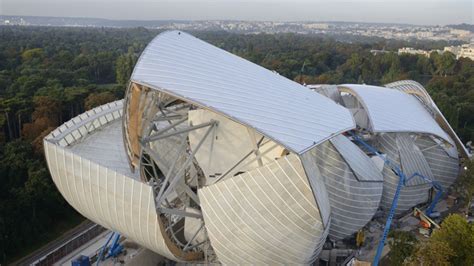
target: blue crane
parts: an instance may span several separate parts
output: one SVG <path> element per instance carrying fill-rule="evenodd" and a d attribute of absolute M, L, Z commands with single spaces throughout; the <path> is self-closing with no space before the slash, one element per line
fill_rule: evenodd
<path fill-rule="evenodd" d="M 108 239 L 102 248 L 99 254 L 98 260 L 96 265 L 98 266 L 100 262 L 110 257 L 115 257 L 119 255 L 122 251 L 123 250 L 123 246 L 119 243 L 120 238 L 120 234 L 116 232 L 112 232 Z M 109 248 L 107 253 L 106 255 L 104 254 L 107 248 Z M 108 246 L 111 239 L 112 241 L 110 247 Z"/>
<path fill-rule="evenodd" d="M 403 171 L 400 168 L 400 167 L 385 156 L 384 156 L 379 152 L 372 146 L 366 142 L 359 136 L 353 132 L 349 132 L 355 141 L 360 144 L 370 152 L 376 155 L 382 159 L 394 172 L 399 177 L 399 181 L 397 185 L 396 191 L 393 199 L 385 225 L 382 237 L 378 244 L 376 254 L 373 261 L 373 266 L 378 266 L 379 261 L 386 241 L 397 206 L 401 190 L 404 185 L 411 179 L 415 177 L 420 177 L 432 183 L 433 187 L 438 191 L 435 197 L 430 205 L 426 211 L 426 215 L 430 216 L 434 209 L 437 203 L 441 197 L 443 192 L 441 185 L 437 182 L 421 175 L 417 173 L 415 173 L 411 176 L 407 178 Z"/>

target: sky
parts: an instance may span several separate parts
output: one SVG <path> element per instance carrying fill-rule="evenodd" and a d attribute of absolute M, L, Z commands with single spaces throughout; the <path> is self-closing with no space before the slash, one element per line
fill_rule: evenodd
<path fill-rule="evenodd" d="M 16 15 L 70 17 L 86 17 L 122 20 L 245 20 L 272 21 L 339 21 L 362 22 L 401 23 L 427 25 L 440 25 L 464 23 L 474 24 L 474 0 L 340 0 L 208 0 L 0 0 L 0 15 Z"/>

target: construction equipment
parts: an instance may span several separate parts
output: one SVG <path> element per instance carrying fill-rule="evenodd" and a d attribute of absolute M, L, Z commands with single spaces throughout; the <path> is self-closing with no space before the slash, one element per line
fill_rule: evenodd
<path fill-rule="evenodd" d="M 379 242 L 376 253 L 373 263 L 374 266 L 378 265 L 385 243 L 386 239 L 388 235 L 398 202 L 400 194 L 401 188 L 411 179 L 415 177 L 420 177 L 432 183 L 434 188 L 438 190 L 438 192 L 427 210 L 427 214 L 422 216 L 428 217 L 432 212 L 437 203 L 441 197 L 443 191 L 440 185 L 435 181 L 416 173 L 407 178 L 403 171 L 402 171 L 398 165 L 379 152 L 372 146 L 365 141 L 360 136 L 353 132 L 348 132 L 356 142 L 360 144 L 370 152 L 376 155 L 382 159 L 392 170 L 399 177 L 399 181 L 397 185 L 396 191 L 393 199 L 385 225 L 381 240 Z"/>
<path fill-rule="evenodd" d="M 361 247 L 364 243 L 365 239 L 365 235 L 363 229 L 362 229 L 358 231 L 356 237 L 356 243 L 357 247 Z"/>
<path fill-rule="evenodd" d="M 443 191 L 442 187 L 438 182 L 434 181 L 431 182 L 435 190 L 437 190 L 437 192 L 429 207 L 427 209 L 425 213 L 426 213 L 426 215 L 431 217 L 431 216 L 433 213 L 435 207 L 439 200 L 440 200 L 443 193 Z"/>
<path fill-rule="evenodd" d="M 98 260 L 96 265 L 98 266 L 100 262 L 111 257 L 116 257 L 123 251 L 123 247 L 119 242 L 120 238 L 120 234 L 116 232 L 112 232 L 112 233 L 104 245 L 99 254 Z M 108 247 L 107 255 L 103 255 L 106 251 Z M 108 246 L 108 245 L 112 239 L 112 242 L 110 246 Z"/>
<path fill-rule="evenodd" d="M 74 266 L 91 266 L 90 258 L 89 257 L 84 255 L 81 255 L 71 261 L 71 265 Z"/>
<path fill-rule="evenodd" d="M 427 211 L 424 212 L 420 210 L 421 209 L 415 207 L 414 210 L 413 214 L 415 217 L 419 217 L 421 222 L 420 223 L 423 227 L 439 229 L 440 227 L 437 223 L 432 220 L 427 213 Z"/>

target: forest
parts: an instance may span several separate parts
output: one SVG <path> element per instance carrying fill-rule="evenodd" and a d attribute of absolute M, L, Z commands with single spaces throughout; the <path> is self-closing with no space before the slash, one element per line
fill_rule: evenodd
<path fill-rule="evenodd" d="M 19 27 L 9 26 L 0 28 L 0 191 L 0 265 L 14 260 L 75 225 L 83 219 L 64 200 L 56 189 L 49 175 L 42 150 L 42 139 L 52 130 L 64 122 L 86 110 L 122 97 L 135 63 L 144 47 L 160 32 L 143 28 L 128 29 L 63 27 Z M 390 40 L 350 41 L 336 40 L 330 37 L 292 34 L 266 34 L 242 35 L 223 32 L 191 32 L 196 36 L 228 51 L 261 65 L 297 82 L 309 84 L 314 83 L 362 83 L 379 85 L 403 79 L 413 79 L 423 84 L 464 142 L 474 139 L 474 62 L 464 58 L 457 60 L 452 53 L 433 53 L 428 57 L 417 55 L 398 55 L 394 52 L 375 55 L 369 53 L 371 49 L 395 50 L 403 46 L 423 47 L 427 49 L 440 47 L 441 43 L 408 43 Z"/>

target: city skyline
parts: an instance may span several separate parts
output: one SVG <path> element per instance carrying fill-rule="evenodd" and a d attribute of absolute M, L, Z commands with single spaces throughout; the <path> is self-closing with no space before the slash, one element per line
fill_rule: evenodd
<path fill-rule="evenodd" d="M 94 1 L 62 0 L 49 0 L 38 2 L 27 0 L 3 0 L 0 4 L 0 15 L 35 16 L 70 17 L 101 18 L 115 20 L 230 20 L 253 21 L 319 21 L 332 22 L 337 21 L 379 23 L 392 23 L 422 25 L 441 25 L 467 23 L 473 24 L 474 9 L 472 1 L 459 0 L 451 1 L 443 0 L 429 1 L 425 0 L 409 1 L 390 1 L 368 0 L 346 1 L 341 0 L 333 1 L 314 1 L 300 0 L 294 1 L 280 0 L 276 1 L 260 0 L 254 2 L 237 0 L 217 0 L 195 1 L 186 0 L 170 1 L 152 1 L 142 0 L 138 1 L 124 0 L 116 1 L 108 0 Z"/>

